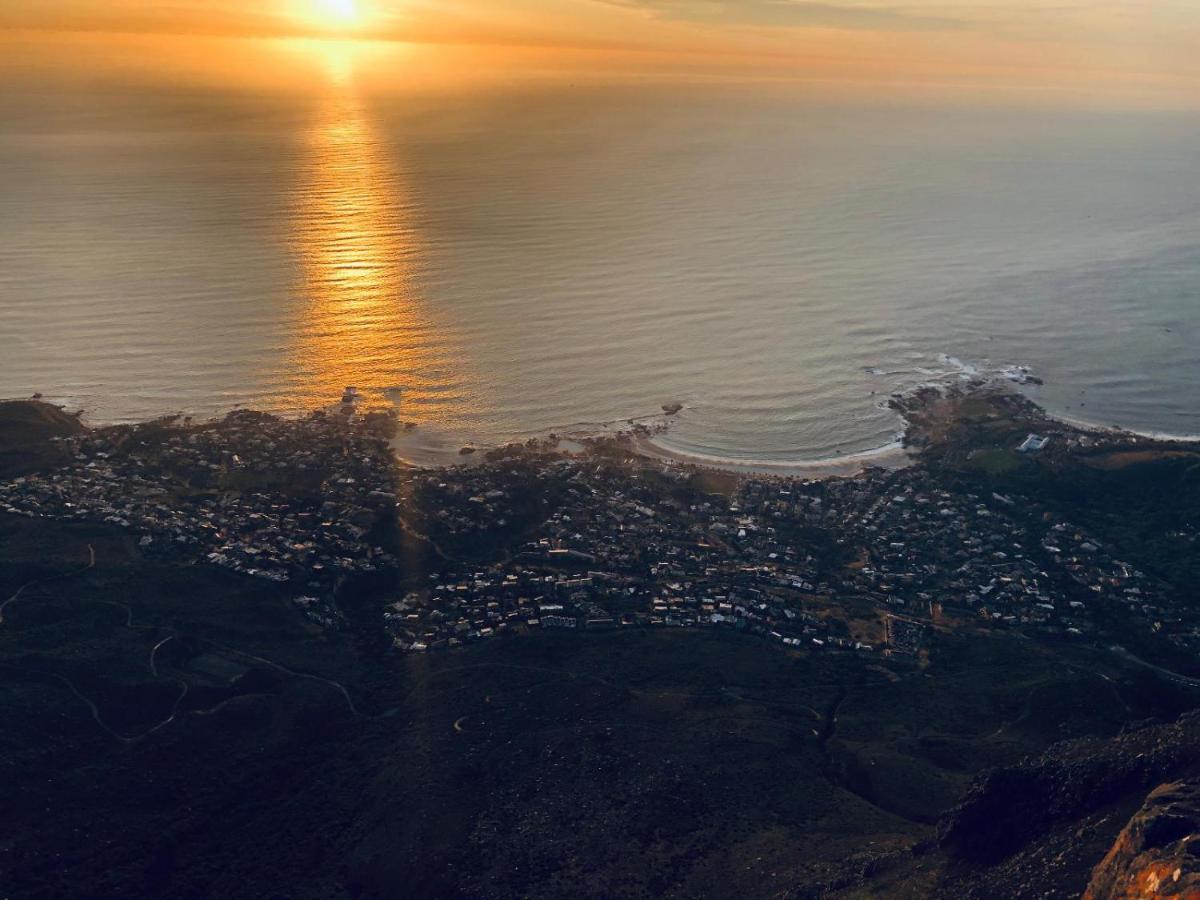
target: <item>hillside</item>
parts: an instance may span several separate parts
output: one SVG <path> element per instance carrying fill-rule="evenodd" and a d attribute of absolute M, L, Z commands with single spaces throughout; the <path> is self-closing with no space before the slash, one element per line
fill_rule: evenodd
<path fill-rule="evenodd" d="M 993 457 L 1038 420 L 1036 410 L 994 394 L 950 413 L 945 433 L 911 469 L 821 484 L 717 478 L 640 461 L 615 441 L 577 458 L 540 445 L 506 449 L 465 468 L 420 472 L 398 468 L 387 449 L 388 422 L 233 414 L 221 421 L 89 429 L 38 406 L 11 407 L 9 445 L 30 448 L 31 473 L 0 481 L 0 798 L 10 826 L 0 841 L 0 895 L 18 897 L 743 897 L 1045 897 L 1108 896 L 1131 879 L 1190 888 L 1186 788 L 1200 771 L 1200 684 L 1187 666 L 1196 610 L 1187 575 L 1196 565 L 1192 449 L 1142 446 L 1131 461 L 1119 435 L 996 468 Z"/>

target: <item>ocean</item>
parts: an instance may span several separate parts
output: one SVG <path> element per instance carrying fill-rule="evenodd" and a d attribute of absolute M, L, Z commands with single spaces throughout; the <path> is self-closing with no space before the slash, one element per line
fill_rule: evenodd
<path fill-rule="evenodd" d="M 429 453 L 652 415 L 671 402 L 685 405 L 661 441 L 673 450 L 708 458 L 759 461 L 813 460 L 861 452 L 893 441 L 900 423 L 883 405 L 888 393 L 949 372 L 1024 364 L 1047 382 L 1037 396 L 1052 412 L 1097 423 L 1178 434 L 1200 434 L 1200 121 L 1193 115 L 921 100 L 828 99 L 781 84 L 497 83 L 476 91 L 368 91 L 346 76 L 289 98 L 205 87 L 91 96 L 52 87 L 0 117 L 0 397 L 43 394 L 104 423 L 172 413 L 215 416 L 240 405 L 292 414 L 333 403 L 352 384 L 371 402 L 397 405 Z"/>

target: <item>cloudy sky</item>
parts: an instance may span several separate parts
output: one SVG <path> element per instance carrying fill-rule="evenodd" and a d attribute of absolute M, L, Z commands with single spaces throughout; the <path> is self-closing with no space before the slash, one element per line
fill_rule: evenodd
<path fill-rule="evenodd" d="M 730 67 L 817 77 L 978 83 L 982 81 L 1119 90 L 1138 89 L 1200 93 L 1200 2 L 1196 0 L 803 0 L 256 0 L 0 0 L 0 28 L 9 31 L 280 36 L 353 32 L 356 36 L 410 43 L 572 48 L 596 52 L 691 56 L 693 65 L 723 71 Z"/>

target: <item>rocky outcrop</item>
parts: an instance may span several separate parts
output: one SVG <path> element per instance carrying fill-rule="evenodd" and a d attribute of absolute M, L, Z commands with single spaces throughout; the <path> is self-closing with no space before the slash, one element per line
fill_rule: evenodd
<path fill-rule="evenodd" d="M 1200 778 L 1186 781 L 1164 784 L 1151 793 L 1142 809 L 1131 819 L 1104 860 L 1095 870 L 1084 900 L 1109 900 L 1113 898 L 1200 898 Z"/>
<path fill-rule="evenodd" d="M 41 443 L 53 438 L 80 433 L 86 429 L 80 422 L 78 416 L 67 413 L 57 406 L 36 400 L 0 402 L 0 447 Z"/>
<path fill-rule="evenodd" d="M 1145 792 L 1200 765 L 1200 714 L 1192 713 L 1171 724 L 1150 726 L 1109 740 L 1087 739 L 1065 742 L 1017 765 L 993 770 L 976 781 L 962 803 L 949 812 L 939 825 L 939 843 L 950 855 L 975 863 L 995 864 L 1058 825 L 1069 823 L 1137 792 Z"/>
<path fill-rule="evenodd" d="M 86 430 L 77 416 L 69 414 L 56 406 L 36 400 L 0 402 L 0 478 L 10 478 L 36 471 L 48 469 L 65 462 L 68 456 L 53 443 L 54 439 L 79 434 Z"/>

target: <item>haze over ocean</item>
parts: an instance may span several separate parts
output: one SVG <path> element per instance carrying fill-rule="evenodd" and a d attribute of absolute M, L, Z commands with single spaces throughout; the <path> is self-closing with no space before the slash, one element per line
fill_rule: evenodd
<path fill-rule="evenodd" d="M 396 401 L 435 443 L 495 442 L 562 426 L 649 414 L 671 400 L 687 404 L 667 439 L 676 448 L 723 457 L 804 460 L 869 449 L 892 440 L 898 423 L 879 403 L 890 391 L 951 367 L 943 353 L 969 364 L 1027 364 L 1048 381 L 1040 399 L 1054 412 L 1108 424 L 1178 433 L 1200 433 L 1200 179 L 1200 128 L 1193 113 L 1072 109 L 1053 103 L 968 106 L 948 98 L 822 97 L 782 84 L 708 85 L 557 79 L 493 84 L 479 91 L 371 92 L 333 59 L 327 84 L 307 96 L 107 87 L 103 104 L 74 88 L 43 87 L 34 98 L 8 100 L 0 124 L 0 397 L 43 393 L 103 423 L 181 411 L 209 416 L 239 404 L 290 413 L 333 402 L 348 383 L 377 400 Z"/>

